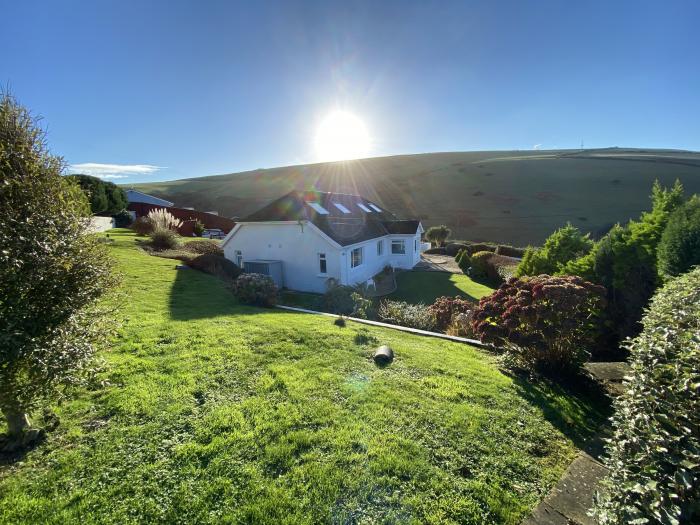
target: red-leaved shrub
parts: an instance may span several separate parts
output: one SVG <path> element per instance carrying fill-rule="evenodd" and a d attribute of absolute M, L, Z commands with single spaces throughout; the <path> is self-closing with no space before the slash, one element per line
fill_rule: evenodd
<path fill-rule="evenodd" d="M 460 297 L 451 297 L 443 296 L 436 299 L 428 308 L 429 313 L 435 318 L 435 328 L 439 331 L 445 332 L 452 322 L 454 316 L 458 314 L 466 313 L 474 309 L 476 303 Z"/>
<path fill-rule="evenodd" d="M 605 288 L 574 276 L 555 277 L 546 275 L 541 275 L 524 279 L 512 278 L 492 294 L 481 299 L 473 314 L 472 328 L 478 339 L 506 348 L 507 365 L 548 375 L 578 371 L 589 354 L 589 350 L 600 331 L 601 325 L 600 311 L 605 307 Z"/>

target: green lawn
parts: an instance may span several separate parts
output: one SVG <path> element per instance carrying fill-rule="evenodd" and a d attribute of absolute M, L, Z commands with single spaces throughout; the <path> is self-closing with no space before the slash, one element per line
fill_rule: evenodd
<path fill-rule="evenodd" d="M 41 523 L 518 523 L 552 486 L 576 452 L 576 447 L 601 417 L 587 401 L 548 388 L 514 380 L 498 371 L 491 356 L 464 345 L 351 323 L 340 329 L 329 318 L 240 306 L 216 278 L 191 270 L 175 270 L 175 261 L 149 256 L 135 248 L 133 235 L 113 231 L 111 248 L 124 275 L 117 336 L 103 356 L 106 362 L 91 387 L 78 391 L 73 399 L 53 408 L 61 423 L 40 446 L 18 462 L 0 466 L 0 523 Z M 390 344 L 396 353 L 396 361 L 385 369 L 376 368 L 369 356 L 377 344 Z"/>
<path fill-rule="evenodd" d="M 397 273 L 397 291 L 388 296 L 389 299 L 406 301 L 410 303 L 417 303 L 432 304 L 436 298 L 442 296 L 455 296 L 460 295 L 476 300 L 491 293 L 493 289 L 488 286 L 474 281 L 468 276 L 461 274 L 453 274 L 442 272 L 411 271 Z"/>

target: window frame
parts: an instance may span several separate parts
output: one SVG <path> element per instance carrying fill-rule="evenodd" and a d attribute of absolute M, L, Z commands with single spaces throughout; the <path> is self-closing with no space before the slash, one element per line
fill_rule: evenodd
<path fill-rule="evenodd" d="M 326 253 L 319 252 L 318 254 L 319 270 L 319 274 L 322 275 L 327 275 L 327 260 Z"/>
<path fill-rule="evenodd" d="M 237 266 L 242 269 L 242 265 L 243 261 L 242 252 L 241 250 L 235 250 L 234 254 L 235 262 Z"/>
<path fill-rule="evenodd" d="M 393 239 L 391 242 L 391 251 L 392 255 L 406 255 L 406 246 L 405 239 Z M 394 247 L 395 245 L 396 243 L 402 247 L 402 251 L 395 251 Z"/>
<path fill-rule="evenodd" d="M 356 268 L 364 264 L 364 248 L 363 246 L 352 249 L 350 253 L 350 264 L 352 269 Z M 359 255 L 359 262 L 355 263 L 355 255 L 356 251 Z"/>
<path fill-rule="evenodd" d="M 377 248 L 376 246 L 377 252 L 377 256 L 381 257 L 382 255 L 383 257 L 383 247 L 384 243 L 383 240 L 379 240 L 378 242 L 377 240 Z"/>

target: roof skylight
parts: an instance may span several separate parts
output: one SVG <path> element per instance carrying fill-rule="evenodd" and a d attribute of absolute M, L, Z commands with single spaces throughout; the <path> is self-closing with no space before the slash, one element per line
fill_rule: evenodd
<path fill-rule="evenodd" d="M 370 212 L 372 211 L 363 204 L 358 202 L 357 204 L 359 208 L 368 213 L 372 213 Z"/>
<path fill-rule="evenodd" d="M 345 214 L 349 214 L 351 213 L 350 210 L 343 205 L 339 203 L 335 202 L 333 202 L 334 206 L 343 213 Z"/>
<path fill-rule="evenodd" d="M 374 210 L 381 213 L 383 211 L 380 208 L 375 205 L 370 203 L 369 206 Z"/>
<path fill-rule="evenodd" d="M 318 213 L 322 215 L 326 215 L 329 214 L 328 210 L 327 210 L 317 202 L 307 202 L 308 205 Z"/>

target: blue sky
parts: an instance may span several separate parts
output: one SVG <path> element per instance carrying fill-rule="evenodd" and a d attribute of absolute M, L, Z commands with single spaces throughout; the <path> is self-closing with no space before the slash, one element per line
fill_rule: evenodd
<path fill-rule="evenodd" d="M 372 2 L 90 1 L 0 1 L 2 14 L 0 82 L 44 120 L 52 150 L 70 162 L 123 183 L 200 176 L 315 161 L 314 136 L 321 119 L 337 107 L 353 113 L 363 120 L 371 139 L 371 156 L 438 151 L 553 148 L 619 146 L 700 149 L 700 1 L 552 1 Z"/>

